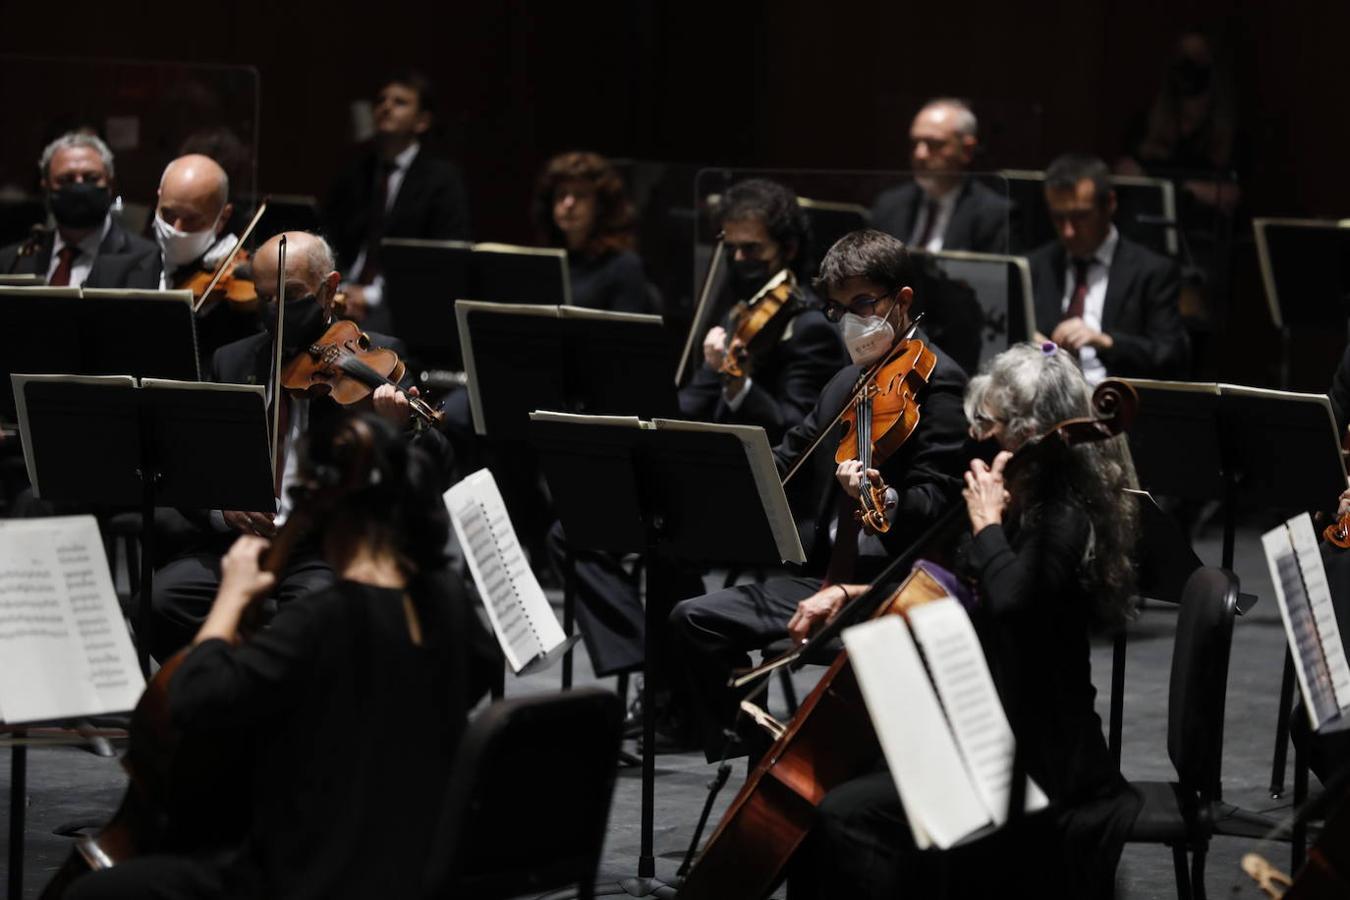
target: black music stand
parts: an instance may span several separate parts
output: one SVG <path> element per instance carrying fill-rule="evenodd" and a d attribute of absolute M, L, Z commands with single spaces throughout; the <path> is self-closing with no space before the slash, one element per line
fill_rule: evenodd
<path fill-rule="evenodd" d="M 1262 508 L 1283 511 L 1317 511 L 1327 506 L 1345 489 L 1346 475 L 1330 401 L 1324 395 L 1302 394 L 1225 384 L 1199 384 L 1130 380 L 1140 396 L 1140 411 L 1128 435 L 1140 481 L 1149 492 L 1197 501 L 1220 500 L 1223 512 L 1222 568 L 1233 569 L 1238 498 Z M 1293 665 L 1286 650 L 1270 790 L 1274 798 L 1283 794 L 1289 718 L 1293 696 Z M 1257 600 L 1250 594 L 1239 595 L 1238 613 L 1245 613 Z"/>
<path fill-rule="evenodd" d="M 139 509 L 143 520 L 140 596 L 136 617 L 137 650 L 143 673 L 149 675 L 148 633 L 153 582 L 154 510 L 157 506 L 203 509 L 275 510 L 275 502 L 264 394 L 259 387 L 165 381 L 146 379 L 138 386 L 131 377 L 18 376 L 14 380 L 28 472 L 36 493 L 43 499 Z M 99 434 L 98 452 L 90 452 L 89 434 Z"/>
<path fill-rule="evenodd" d="M 0 288 L 0 333 L 22 337 L 10 341 L 0 362 L 0 377 L 7 386 L 0 392 L 0 421 L 14 421 L 14 397 L 7 387 L 11 374 L 129 375 L 134 377 L 196 381 L 199 377 L 195 322 L 191 292 L 108 291 L 67 288 Z"/>
<path fill-rule="evenodd" d="M 671 568 L 682 563 L 780 564 L 788 556 L 799 562 L 803 559 L 799 542 L 792 548 L 780 546 L 780 539 L 798 540 L 762 431 L 731 426 L 700 426 L 695 431 L 645 427 L 594 419 L 551 420 L 533 415 L 529 431 L 570 543 L 590 549 L 643 554 L 648 572 L 643 653 L 652 659 L 662 622 L 655 619 L 654 610 L 668 608 L 670 598 L 661 595 L 673 581 Z M 653 849 L 655 709 L 650 677 L 643 684 L 643 726 L 641 842 L 637 874 L 602 895 L 674 897 L 673 889 L 656 878 Z M 753 466 L 737 430 L 760 431 L 763 455 L 773 479 L 765 478 L 765 468 Z M 760 491 L 777 486 L 780 516 L 776 523 Z"/>

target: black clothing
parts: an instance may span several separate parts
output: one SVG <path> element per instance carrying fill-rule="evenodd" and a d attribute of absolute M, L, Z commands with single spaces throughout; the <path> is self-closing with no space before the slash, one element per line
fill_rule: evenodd
<path fill-rule="evenodd" d="M 647 281 L 641 259 L 634 253 L 626 250 L 608 252 L 596 257 L 575 251 L 567 253 L 572 305 L 586 308 L 618 312 L 641 313 L 656 313 L 652 290 Z"/>
<path fill-rule="evenodd" d="M 1185 378 L 1189 375 L 1190 343 L 1179 310 L 1180 275 L 1176 262 L 1153 252 L 1121 235 L 1109 270 L 1100 328 L 1114 340 L 1112 348 L 1096 351 L 1111 376 L 1158 378 Z M 1067 257 L 1062 244 L 1056 239 L 1033 252 L 1028 258 L 1032 279 L 1037 330 L 1049 336 L 1064 316 L 1062 305 L 1066 290 Z"/>
<path fill-rule="evenodd" d="M 977 580 L 981 606 L 974 615 L 993 676 L 1028 773 L 1052 803 L 1046 813 L 1027 818 L 1016 828 L 1043 832 L 1039 840 L 1011 837 L 1017 847 L 1039 844 L 1046 863 L 1042 879 L 1037 881 L 1037 896 L 1111 897 L 1118 855 L 1141 804 L 1112 763 L 1094 707 L 1095 691 L 1091 681 L 1089 636 L 1093 596 L 1082 582 L 1081 565 L 1089 546 L 1091 527 L 1086 513 L 1074 501 L 1049 502 L 1032 521 L 985 527 L 968 545 L 963 572 Z M 818 855 L 802 862 L 807 869 L 816 861 L 831 872 L 869 872 L 870 884 L 859 885 L 856 897 L 894 897 L 899 884 L 923 897 L 934 886 L 913 881 L 923 860 L 912 841 L 888 775 L 869 775 L 831 791 L 820 806 L 817 829 L 822 834 L 808 845 Z M 993 859 L 1007 854 L 998 844 L 990 844 L 979 858 L 985 867 L 1005 871 Z"/>
<path fill-rule="evenodd" d="M 344 581 L 283 607 L 267 628 L 237 648 L 219 640 L 205 641 L 190 652 L 170 685 L 170 707 L 175 722 L 187 732 L 243 734 L 251 748 L 250 827 L 243 850 L 217 873 L 203 860 L 198 875 L 186 877 L 183 858 L 147 859 L 132 873 L 162 892 L 174 890 L 159 878 L 161 870 L 189 896 L 348 897 L 416 897 L 454 756 L 470 707 L 484 694 L 502 663 L 457 580 L 442 571 L 409 588 L 424 638 L 420 646 L 411 641 L 400 590 Z M 97 874 L 79 883 L 75 896 L 104 897 Z"/>
<path fill-rule="evenodd" d="M 377 227 L 378 237 L 468 240 L 470 229 L 466 194 L 458 168 L 448 161 L 430 157 L 425 146 L 416 153 L 404 174 L 393 204 Z M 372 237 L 371 216 L 377 184 L 378 153 L 371 147 L 334 182 L 322 211 L 325 232 L 336 252 L 340 269 L 354 279 L 358 273 L 348 271 Z"/>
<path fill-rule="evenodd" d="M 128 231 L 114 217 L 108 231 L 99 245 L 98 251 L 88 275 L 82 286 L 92 288 L 156 290 L 159 286 L 160 259 L 158 248 L 155 244 Z M 34 252 L 20 257 L 19 252 L 24 242 L 12 244 L 0 249 L 0 274 L 36 274 L 45 277 L 49 267 L 55 240 L 55 232 L 46 232 L 38 240 Z"/>
<path fill-rule="evenodd" d="M 1331 403 L 1339 437 L 1344 441 L 1347 431 L 1347 426 L 1350 422 L 1350 346 L 1348 346 L 1342 357 L 1334 374 L 1328 394 Z"/>
<path fill-rule="evenodd" d="M 723 746 L 722 730 L 733 721 L 740 696 L 726 687 L 730 671 L 749 664 L 748 652 L 786 636 L 786 625 L 799 602 L 821 588 L 819 577 L 773 579 L 761 585 L 738 586 L 680 602 L 670 616 L 675 662 L 686 678 L 709 760 L 717 758 Z M 962 406 L 967 375 L 936 346 L 937 363 L 926 387 L 917 396 L 921 412 L 918 426 L 899 451 L 877 466 L 885 483 L 899 494 L 896 506 L 887 512 L 893 527 L 883 536 L 862 540 L 850 581 L 869 581 L 959 497 L 960 478 L 967 456 L 967 424 Z M 782 475 L 848 401 L 862 369 L 853 364 L 840 371 L 825 387 L 817 404 L 774 450 L 775 461 Z M 853 506 L 836 482 L 824 495 L 810 526 L 804 529 L 803 544 L 808 553 L 808 572 L 824 573 L 833 547 L 830 531 L 842 505 Z M 824 440 L 816 458 L 825 460 L 832 474 L 837 438 Z"/>
<path fill-rule="evenodd" d="M 979 181 L 968 177 L 958 189 L 959 195 L 943 236 L 942 250 L 958 250 L 1002 254 L 1008 253 L 1008 224 L 1010 207 L 1007 198 Z M 875 200 L 871 213 L 872 226 L 890 234 L 907 244 L 914 238 L 913 230 L 926 196 L 917 183 L 910 182 L 883 191 Z"/>

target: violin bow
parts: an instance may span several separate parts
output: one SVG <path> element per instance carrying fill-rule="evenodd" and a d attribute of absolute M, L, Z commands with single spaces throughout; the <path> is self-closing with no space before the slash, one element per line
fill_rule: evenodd
<path fill-rule="evenodd" d="M 725 241 L 724 235 L 719 233 L 710 264 L 702 285 L 700 296 L 680 360 L 675 379 L 675 387 L 680 387 L 684 381 L 695 342 L 706 325 L 706 319 L 711 298 L 712 289 L 721 266 Z"/>
<path fill-rule="evenodd" d="M 193 305 L 193 313 L 199 312 L 203 305 L 222 277 L 228 266 L 258 224 L 267 207 L 270 197 L 264 197 L 251 220 L 241 234 L 234 245 L 218 264 L 211 280 Z"/>
<path fill-rule="evenodd" d="M 785 486 L 825 439 L 829 435 L 858 400 L 861 393 L 891 356 L 891 351 L 889 351 L 860 377 L 859 385 L 829 424 L 821 430 L 809 446 L 799 454 L 793 464 L 781 481 Z M 892 346 L 892 351 L 913 337 L 924 314 L 919 313 L 906 331 L 903 337 Z"/>
<path fill-rule="evenodd" d="M 280 435 L 280 417 L 281 405 L 284 400 L 282 393 L 282 357 L 285 296 L 287 238 L 283 233 L 278 243 L 278 277 L 276 294 L 277 302 L 277 317 L 275 325 L 272 392 L 273 406 L 271 432 L 272 440 L 271 445 L 272 465 L 274 480 L 279 480 L 280 468 L 282 460 L 279 450 L 282 435 Z"/>

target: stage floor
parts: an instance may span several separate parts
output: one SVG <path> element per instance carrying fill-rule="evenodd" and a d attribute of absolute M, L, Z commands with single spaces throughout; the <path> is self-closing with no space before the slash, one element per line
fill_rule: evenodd
<path fill-rule="evenodd" d="M 1236 623 L 1230 670 L 1225 732 L 1224 789 L 1226 801 L 1278 817 L 1288 810 L 1288 798 L 1272 801 L 1268 792 L 1284 638 L 1255 524 L 1247 524 L 1239 532 L 1235 565 L 1244 591 L 1258 595 L 1258 605 Z M 55 826 L 74 820 L 98 821 L 109 815 L 121 797 L 125 779 L 116 761 L 68 747 L 35 749 L 29 753 L 29 802 L 25 843 L 26 871 L 24 897 L 34 897 L 68 852 L 69 840 L 50 833 Z M 1124 716 L 1123 773 L 1130 779 L 1167 780 L 1173 776 L 1165 745 L 1166 701 L 1175 616 L 1173 607 L 1151 603 L 1130 630 Z M 658 876 L 672 876 L 686 849 L 716 766 L 704 764 L 701 752 L 657 757 L 655 848 Z M 601 868 L 602 880 L 634 875 L 639 844 L 639 769 L 625 768 L 620 771 Z M 1211 896 L 1261 896 L 1237 867 L 1241 855 L 1254 849 L 1287 871 L 1289 859 L 1288 845 L 1220 837 L 1211 846 L 1206 875 Z M 1127 846 L 1118 877 L 1118 896 L 1132 900 L 1175 897 L 1171 853 L 1162 846 Z M 1106 721 L 1111 655 L 1109 643 L 1094 645 L 1093 666 L 1100 715 Z M 507 695 L 558 689 L 557 668 L 520 679 L 508 679 Z M 1196 551 L 1207 564 L 1220 562 L 1219 532 L 1211 528 L 1196 543 Z M 719 798 L 709 831 L 736 791 L 746 772 L 741 760 Z M 8 807 L 10 792 L 8 753 L 0 750 L 0 797 Z M 808 692 L 820 670 L 807 670 L 794 677 L 799 698 Z M 577 683 L 595 682 L 582 648 L 576 667 Z M 770 700 L 771 711 L 781 717 L 787 715 L 775 683 Z"/>

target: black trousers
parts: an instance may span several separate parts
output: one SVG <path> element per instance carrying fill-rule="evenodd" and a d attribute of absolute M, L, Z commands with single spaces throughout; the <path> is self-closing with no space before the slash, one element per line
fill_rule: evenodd
<path fill-rule="evenodd" d="M 810 578 L 778 578 L 759 584 L 741 585 L 685 600 L 676 605 L 670 616 L 673 664 L 683 675 L 708 761 L 719 759 L 725 744 L 724 731 L 734 724 L 742 695 L 728 687 L 728 680 L 734 670 L 751 664 L 749 652 L 786 637 L 786 627 L 799 602 L 819 590 L 820 580 Z"/>
<path fill-rule="evenodd" d="M 190 642 L 209 612 L 221 582 L 220 566 L 223 549 L 187 555 L 174 560 L 155 573 L 151 597 L 152 613 L 152 629 L 149 637 L 151 654 L 162 662 Z M 282 573 L 273 595 L 276 603 L 281 604 L 333 583 L 336 577 L 331 568 L 313 551 L 295 553 Z"/>
<path fill-rule="evenodd" d="M 129 900 L 134 897 L 149 900 L 220 900 L 224 898 L 248 896 L 253 892 L 248 886 L 236 883 L 219 859 L 184 855 L 149 855 L 128 860 L 111 868 L 87 874 L 74 881 L 63 895 L 63 900 Z"/>
<path fill-rule="evenodd" d="M 574 568 L 577 627 L 585 643 L 595 674 L 602 677 L 643 668 L 645 659 L 645 616 L 637 577 L 624 568 L 622 558 L 616 554 L 569 547 L 560 523 L 554 523 L 548 534 L 547 547 L 557 571 L 565 573 L 569 554 Z M 654 596 L 683 598 L 701 594 L 704 588 L 701 576 L 695 570 L 679 568 L 670 573 L 671 583 L 654 593 L 649 582 L 649 599 Z M 646 669 L 656 688 L 669 687 L 669 668 L 663 659 L 655 659 Z M 653 610 L 657 621 L 665 621 L 673 604 L 667 603 L 665 608 Z M 665 644 L 663 633 L 657 647 Z"/>

